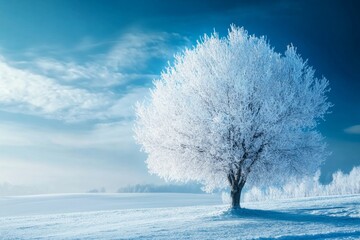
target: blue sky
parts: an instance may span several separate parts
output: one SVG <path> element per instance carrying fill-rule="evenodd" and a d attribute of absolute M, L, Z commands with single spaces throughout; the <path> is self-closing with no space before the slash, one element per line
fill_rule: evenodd
<path fill-rule="evenodd" d="M 123 1 L 66 0 L 40 1 L 0 0 L 0 194 L 70 192 L 83 192 L 90 189 L 104 187 L 110 192 L 129 184 L 146 183 L 163 184 L 162 180 L 148 174 L 144 161 L 147 157 L 140 152 L 132 137 L 133 104 L 137 101 L 143 99 L 152 83 L 175 53 L 193 45 L 203 33 L 211 34 L 214 29 L 224 36 L 231 23 L 244 27 L 252 34 L 265 35 L 277 51 L 283 52 L 288 44 L 293 43 L 304 58 L 309 59 L 309 64 L 315 67 L 319 76 L 323 75 L 329 79 L 332 90 L 329 96 L 334 106 L 331 113 L 318 129 L 326 136 L 332 155 L 322 167 L 322 181 L 329 181 L 332 173 L 339 169 L 348 172 L 354 165 L 360 165 L 360 106 L 359 54 L 360 22 L 355 1 L 244 1 L 147 1 L 143 0 Z"/>

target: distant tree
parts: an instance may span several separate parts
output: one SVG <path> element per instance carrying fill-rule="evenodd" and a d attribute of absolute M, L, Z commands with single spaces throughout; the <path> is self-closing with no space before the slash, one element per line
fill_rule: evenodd
<path fill-rule="evenodd" d="M 105 193 L 106 191 L 107 190 L 103 187 L 99 188 L 101 189 L 92 189 L 87 192 L 89 193 Z"/>
<path fill-rule="evenodd" d="M 314 71 L 296 52 L 294 46 L 289 46 L 284 55 L 275 52 L 263 36 L 259 38 L 248 34 L 244 29 L 231 26 L 227 38 L 220 38 L 217 33 L 206 36 L 193 47 L 176 56 L 174 64 L 168 67 L 154 83 L 150 98 L 136 108 L 137 117 L 134 136 L 148 155 L 147 164 L 150 172 L 154 173 L 167 180 L 184 181 L 194 180 L 203 184 L 206 191 L 231 186 L 232 208 L 240 208 L 240 196 L 245 183 L 255 185 L 283 183 L 290 177 L 314 174 L 326 156 L 325 144 L 320 133 L 315 130 L 318 120 L 323 118 L 331 104 L 327 101 L 328 81 L 324 78 L 319 79 L 314 76 Z"/>
<path fill-rule="evenodd" d="M 195 184 L 191 184 L 185 185 L 187 184 L 179 185 L 170 184 L 166 185 L 165 185 L 143 184 L 138 184 L 134 185 L 131 185 L 118 189 L 117 193 L 128 193 L 137 192 L 144 193 L 142 192 L 159 193 L 202 193 L 200 186 L 199 186 Z"/>

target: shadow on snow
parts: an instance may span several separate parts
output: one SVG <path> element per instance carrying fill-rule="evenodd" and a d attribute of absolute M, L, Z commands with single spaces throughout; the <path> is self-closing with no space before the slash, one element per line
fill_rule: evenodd
<path fill-rule="evenodd" d="M 242 208 L 240 209 L 230 209 L 225 211 L 221 214 L 213 217 L 213 220 L 223 220 L 246 219 L 250 219 L 267 220 L 278 221 L 301 222 L 328 224 L 332 224 L 336 226 L 351 226 L 358 225 L 360 229 L 360 218 L 355 217 L 341 216 L 316 215 L 314 214 L 292 213 L 276 211 L 267 210 L 247 209 Z M 360 232 L 357 233 L 360 235 Z"/>
<path fill-rule="evenodd" d="M 339 232 L 323 233 L 317 234 L 297 235 L 287 235 L 275 238 L 259 238 L 256 240 L 293 240 L 312 239 L 326 239 L 351 237 L 360 237 L 360 231 L 354 231 L 352 232 Z"/>

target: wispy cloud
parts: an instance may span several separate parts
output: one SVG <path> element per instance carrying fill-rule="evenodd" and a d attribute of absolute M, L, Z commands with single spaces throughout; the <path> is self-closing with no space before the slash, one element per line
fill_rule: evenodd
<path fill-rule="evenodd" d="M 360 134 L 360 125 L 355 125 L 350 127 L 349 127 L 345 129 L 344 128 L 344 132 L 348 133 L 349 134 Z"/>
<path fill-rule="evenodd" d="M 93 119 L 107 119 L 129 117 L 129 109 L 136 100 L 136 98 L 141 98 L 147 91 L 143 88 L 131 89 L 122 97 L 113 93 L 109 90 L 105 90 L 94 92 L 84 89 L 58 83 L 55 79 L 33 73 L 27 70 L 22 70 L 11 66 L 2 60 L 0 60 L 0 108 L 9 112 L 18 112 L 68 121 L 79 121 Z"/>
<path fill-rule="evenodd" d="M 0 109 L 5 111 L 29 114 L 71 122 L 89 120 L 112 120 L 132 116 L 130 105 L 143 98 L 146 91 L 143 87 L 132 86 L 132 81 L 140 79 L 144 82 L 150 82 L 159 75 L 152 73 L 150 65 L 155 61 L 169 59 L 177 51 L 177 47 L 188 43 L 186 38 L 174 33 L 145 33 L 138 31 L 124 33 L 104 54 L 97 53 L 81 61 L 71 58 L 64 60 L 35 55 L 29 60 L 14 61 L 0 57 Z M 96 44 L 85 40 L 86 48 Z"/>
<path fill-rule="evenodd" d="M 137 77 L 147 77 L 146 75 L 130 74 L 124 73 L 126 72 L 121 72 L 114 68 L 110 67 L 106 65 L 95 62 L 89 62 L 82 64 L 80 64 L 72 60 L 70 61 L 62 61 L 51 58 L 38 58 L 33 61 L 30 66 L 35 68 L 36 72 L 45 76 L 53 77 L 68 84 L 74 83 L 76 80 L 76 84 L 94 87 L 110 87 L 116 85 L 121 85 L 132 80 Z"/>
<path fill-rule="evenodd" d="M 29 50 L 24 56 L 7 54 L 3 52 L 6 57 L 0 56 L 0 114 L 7 112 L 20 114 L 10 114 L 11 121 L 0 120 L 0 194 L 37 193 L 37 188 L 26 189 L 22 186 L 39 186 L 40 192 L 83 191 L 96 187 L 99 182 L 108 189 L 116 189 L 122 185 L 140 183 L 153 177 L 152 182 L 160 180 L 147 174 L 144 163 L 145 155 L 140 152 L 132 137 L 132 123 L 135 102 L 144 98 L 149 92 L 147 87 L 151 80 L 157 77 L 158 70 L 181 46 L 188 45 L 187 39 L 177 34 L 169 33 L 144 33 L 140 31 L 130 31 L 114 41 L 97 42 L 92 39 L 86 39 L 72 49 L 54 49 L 50 47 Z M 22 114 L 36 116 L 28 122 L 21 118 Z M 2 182 L 7 182 L 21 187 L 14 187 Z M 55 119 L 61 121 L 48 121 L 48 119 Z M 39 122 L 37 117 L 43 118 Z"/>
<path fill-rule="evenodd" d="M 187 39 L 177 34 L 173 33 L 160 32 L 156 33 L 150 33 L 132 32 L 124 35 L 120 38 L 118 42 L 110 51 L 106 56 L 106 64 L 115 68 L 136 70 L 145 68 L 148 60 L 156 58 L 161 59 L 168 59 L 175 53 L 176 49 L 175 47 L 179 44 L 183 45 L 187 43 Z"/>
<path fill-rule="evenodd" d="M 16 61 L 0 56 L 0 109 L 5 111 L 29 114 L 67 121 L 100 120 L 108 120 L 112 121 L 117 118 L 129 117 L 131 112 L 130 105 L 142 98 L 146 91 L 142 88 L 133 88 L 132 82 L 140 79 L 144 82 L 150 82 L 159 75 L 152 73 L 152 68 L 148 66 L 159 60 L 166 61 L 178 50 L 177 47 L 187 45 L 189 40 L 177 34 L 162 32 L 145 33 L 138 31 L 124 33 L 105 53 L 92 53 L 83 61 L 68 56 L 67 60 L 33 54 L 31 59 Z M 84 41 L 85 50 L 97 45 L 92 41 Z"/>
<path fill-rule="evenodd" d="M 39 126 L 33 127 L 29 127 L 29 125 L 25 124 L 9 122 L 1 122 L 0 125 L 0 147 L 31 147 L 36 146 L 45 148 L 50 147 L 73 148 L 84 149 L 88 148 L 97 149 L 118 149 L 115 151 L 125 150 L 131 145 L 135 146 L 131 137 L 132 133 L 131 121 L 122 121 L 120 122 L 100 123 L 95 125 L 89 129 L 83 130 L 73 130 L 48 128 Z"/>
<path fill-rule="evenodd" d="M 57 83 L 55 79 L 36 74 L 26 70 L 22 70 L 11 66 L 2 60 L 0 60 L 0 105 L 1 109 L 11 112 L 20 112 L 29 114 L 40 115 L 47 117 L 72 121 L 88 119 L 92 112 L 108 108 L 111 104 L 110 98 L 101 93 L 93 93 L 86 90 Z"/>
<path fill-rule="evenodd" d="M 76 81 L 78 84 L 86 82 L 87 86 L 100 87 L 109 87 L 119 85 L 123 85 L 137 79 L 149 79 L 157 76 L 149 68 L 149 63 L 158 60 L 165 61 L 171 58 L 174 53 L 178 50 L 179 46 L 189 45 L 189 40 L 175 33 L 158 32 L 146 33 L 138 31 L 132 31 L 124 34 L 115 41 L 101 42 L 97 43 L 93 40 L 85 38 L 80 45 L 76 46 L 75 50 L 89 51 L 99 46 L 107 45 L 111 45 L 106 51 L 100 54 L 90 55 L 89 59 L 80 62 L 73 59 L 62 60 L 48 57 L 39 57 L 33 56 L 34 60 L 20 63 L 29 69 L 33 69 L 39 74 L 58 79 L 67 82 Z"/>

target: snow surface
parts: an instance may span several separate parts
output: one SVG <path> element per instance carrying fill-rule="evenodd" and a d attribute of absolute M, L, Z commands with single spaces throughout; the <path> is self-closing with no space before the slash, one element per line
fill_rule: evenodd
<path fill-rule="evenodd" d="M 81 194 L 30 196 L 18 197 L 0 197 L 0 239 L 360 239 L 360 195 L 334 196 L 279 200 L 264 202 L 242 203 L 245 208 L 237 212 L 232 212 L 222 203 L 220 195 L 193 194 L 157 193 L 135 193 L 131 194 Z"/>

